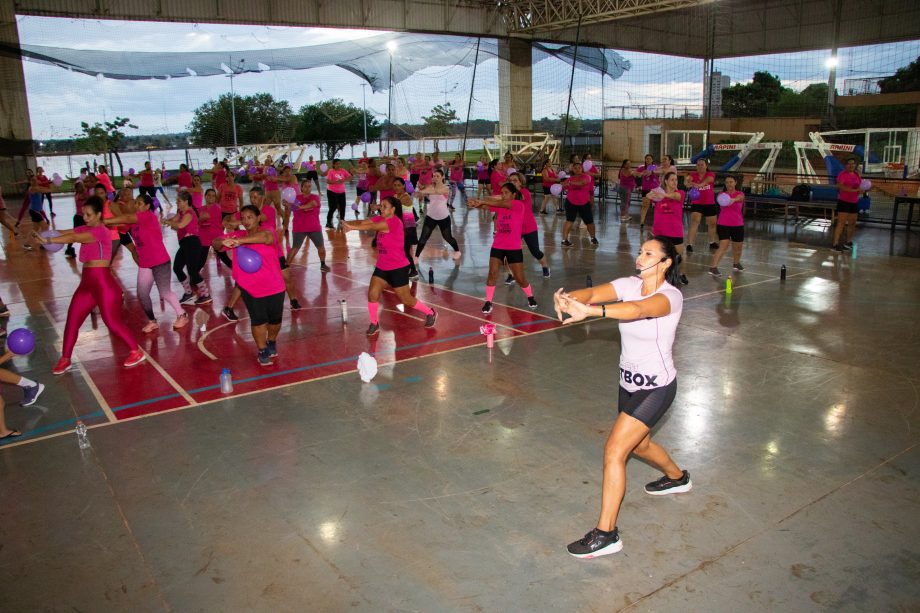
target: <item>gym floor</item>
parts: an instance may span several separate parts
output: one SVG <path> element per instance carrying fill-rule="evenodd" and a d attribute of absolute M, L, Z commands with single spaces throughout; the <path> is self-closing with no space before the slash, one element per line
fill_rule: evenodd
<path fill-rule="evenodd" d="M 36 406 L 22 408 L 18 388 L 4 388 L 8 423 L 25 434 L 0 448 L 0 610 L 162 611 L 167 610 L 638 610 L 914 610 L 920 607 L 920 402 L 920 328 L 920 234 L 881 226 L 858 229 L 858 257 L 830 252 L 828 231 L 821 223 L 788 225 L 769 217 L 748 220 L 742 273 L 733 273 L 733 294 L 711 275 L 704 231 L 687 261 L 684 312 L 674 350 L 679 371 L 677 400 L 653 434 L 693 476 L 693 491 L 670 497 L 647 497 L 641 486 L 660 475 L 634 459 L 619 524 L 625 550 L 593 561 L 571 559 L 564 547 L 594 526 L 598 509 L 603 445 L 615 414 L 619 337 L 615 321 L 560 326 L 553 318 L 551 292 L 631 274 L 641 240 L 638 224 L 620 225 L 614 204 L 602 207 L 595 250 L 582 229 L 572 250 L 559 247 L 562 217 L 537 216 L 553 275 L 546 280 L 528 253 L 524 263 L 541 307 L 530 313 L 519 287 L 499 284 L 491 317 L 480 314 L 491 236 L 490 216 L 458 207 L 453 217 L 464 254 L 456 263 L 436 232 L 421 259 L 422 278 L 413 291 L 440 311 L 434 331 L 386 296 L 379 339 L 366 339 L 365 291 L 374 262 L 367 235 L 327 232 L 330 274 L 321 276 L 313 249 L 293 270 L 304 311 L 286 312 L 277 366 L 258 367 L 246 319 L 232 325 L 218 315 L 232 285 L 211 259 L 207 274 L 215 300 L 204 324 L 173 333 L 167 308 L 159 334 L 142 338 L 151 361 L 128 371 L 119 365 L 127 350 L 111 340 L 102 321 L 87 320 L 77 346 L 78 370 L 52 378 L 69 297 L 79 281 L 77 268 L 61 254 L 27 253 L 4 231 L 0 294 L 13 312 L 6 329 L 29 327 L 39 337 L 36 352 L 9 364 L 12 370 L 48 385 Z M 123 254 L 114 269 L 128 292 L 126 316 L 136 330 L 144 319 L 132 294 L 136 266 Z M 375 354 L 381 370 L 370 384 L 359 381 L 356 358 L 363 351 Z M 91 449 L 80 451 L 72 429 L 77 418 L 90 425 Z M 221 396 L 217 376 L 224 366 L 234 371 L 234 396 Z M 487 320 L 499 324 L 496 345 L 489 351 L 478 327 Z M 56 198 L 57 224 L 69 228 L 73 202 Z M 348 324 L 341 323 L 340 300 L 347 299 Z"/>

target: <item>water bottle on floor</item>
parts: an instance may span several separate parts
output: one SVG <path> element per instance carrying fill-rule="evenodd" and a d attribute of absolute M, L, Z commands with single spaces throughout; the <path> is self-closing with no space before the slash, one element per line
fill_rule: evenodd
<path fill-rule="evenodd" d="M 233 391 L 233 385 L 231 371 L 227 368 L 223 368 L 220 375 L 220 388 L 222 394 L 231 394 Z"/>
<path fill-rule="evenodd" d="M 587 275 L 586 280 L 586 287 L 589 288 L 593 287 L 593 281 L 591 276 L 589 275 Z"/>
<path fill-rule="evenodd" d="M 87 449 L 91 446 L 89 441 L 87 432 L 88 432 L 87 428 L 84 423 L 80 420 L 76 421 L 76 426 L 75 430 L 77 434 L 79 449 Z"/>

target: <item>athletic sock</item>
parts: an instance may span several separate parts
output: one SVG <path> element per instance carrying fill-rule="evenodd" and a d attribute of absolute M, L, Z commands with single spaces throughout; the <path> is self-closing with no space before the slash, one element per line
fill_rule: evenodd
<path fill-rule="evenodd" d="M 426 306 L 422 301 L 418 300 L 412 308 L 421 312 L 426 315 L 430 315 L 433 311 L 430 307 Z"/>
<path fill-rule="evenodd" d="M 33 387 L 33 386 L 37 385 L 36 382 L 29 379 L 25 377 L 21 377 L 19 382 L 16 385 L 23 388 Z"/>
<path fill-rule="evenodd" d="M 488 286 L 487 284 L 486 289 L 486 300 L 490 302 L 494 301 L 493 300 L 495 290 L 495 286 Z"/>
<path fill-rule="evenodd" d="M 522 287 L 522 291 L 524 292 L 527 297 L 532 297 L 533 295 L 532 285 L 529 285 L 525 287 Z"/>
<path fill-rule="evenodd" d="M 368 302 L 368 311 L 371 324 L 378 324 L 378 313 L 379 303 L 375 302 Z"/>

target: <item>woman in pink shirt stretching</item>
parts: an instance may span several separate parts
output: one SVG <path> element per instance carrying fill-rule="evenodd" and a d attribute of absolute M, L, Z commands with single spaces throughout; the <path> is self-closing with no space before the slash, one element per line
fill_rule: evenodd
<path fill-rule="evenodd" d="M 688 174 L 685 186 L 689 189 L 696 189 L 699 193 L 696 199 L 691 199 L 690 227 L 688 232 L 686 250 L 689 254 L 693 252 L 693 245 L 702 217 L 706 220 L 710 250 L 718 249 L 719 245 L 716 241 L 716 227 L 719 214 L 719 207 L 716 203 L 714 190 L 715 174 L 709 170 L 709 162 L 701 157 L 696 164 L 696 171 Z"/>
<path fill-rule="evenodd" d="M 730 175 L 725 177 L 725 188 L 724 193 L 728 195 L 729 201 L 728 205 L 720 206 L 717 229 L 719 240 L 719 246 L 712 260 L 710 272 L 715 277 L 721 276 L 718 266 L 721 259 L 726 252 L 731 241 L 733 256 L 733 269 L 741 272 L 744 268 L 740 261 L 744 237 L 744 227 L 743 210 L 745 197 L 743 192 L 737 190 L 735 177 Z"/>
<path fill-rule="evenodd" d="M 343 225 L 346 232 L 353 230 L 365 230 L 377 232 L 377 243 L 378 257 L 367 295 L 370 324 L 366 332 L 367 337 L 378 334 L 380 327 L 378 317 L 380 295 L 387 286 L 391 287 L 399 299 L 406 307 L 417 310 L 425 315 L 425 328 L 434 327 L 437 317 L 437 312 L 414 297 L 409 290 L 409 262 L 405 253 L 403 244 L 404 238 L 402 205 L 397 197 L 389 197 L 381 201 L 380 214 L 369 219 L 354 221 L 345 221 Z"/>
<path fill-rule="evenodd" d="M 689 282 L 683 271 L 683 207 L 685 192 L 677 189 L 677 175 L 672 170 L 662 177 L 662 186 L 648 195 L 655 205 L 655 212 L 652 229 L 654 237 L 665 239 L 672 243 L 680 256 L 678 264 L 681 272 L 679 280 L 685 285 Z"/>

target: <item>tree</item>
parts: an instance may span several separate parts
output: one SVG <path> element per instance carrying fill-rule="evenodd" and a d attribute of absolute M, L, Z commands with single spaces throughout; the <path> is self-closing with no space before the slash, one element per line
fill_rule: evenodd
<path fill-rule="evenodd" d="M 459 120 L 456 112 L 448 102 L 443 105 L 437 105 L 431 109 L 431 115 L 422 117 L 425 126 L 425 130 L 428 136 L 446 136 L 450 134 L 450 124 Z"/>
<path fill-rule="evenodd" d="M 579 118 L 566 113 L 561 113 L 557 115 L 558 117 L 558 128 L 554 132 L 560 136 L 564 133 L 568 136 L 576 135 L 582 132 L 583 120 Z"/>
<path fill-rule="evenodd" d="M 81 122 L 82 134 L 75 135 L 77 148 L 96 154 L 103 154 L 114 155 L 119 164 L 120 174 L 124 173 L 123 166 L 118 151 L 127 136 L 121 129 L 126 128 L 137 129 L 137 126 L 130 123 L 130 118 L 116 117 L 114 121 L 101 123 L 97 122 L 91 125 L 86 122 Z M 113 165 L 110 160 L 109 166 Z"/>
<path fill-rule="evenodd" d="M 314 144 L 320 148 L 321 159 L 333 160 L 346 145 L 357 145 L 364 141 L 364 131 L 365 111 L 351 104 L 346 104 L 340 99 L 332 99 L 321 102 L 303 106 L 295 117 L 294 140 L 302 144 Z M 377 140 L 381 133 L 381 127 L 377 120 L 368 114 L 366 117 L 367 141 Z"/>
<path fill-rule="evenodd" d="M 891 93 L 920 91 L 920 56 L 914 61 L 906 67 L 898 69 L 894 75 L 884 78 L 879 81 L 879 86 L 881 93 Z"/>
<path fill-rule="evenodd" d="M 816 83 L 808 86 L 800 93 L 788 88 L 784 88 L 777 103 L 769 109 L 768 115 L 778 117 L 811 116 L 823 116 L 827 109 L 828 87 L 827 83 Z"/>
<path fill-rule="evenodd" d="M 784 88 L 777 77 L 767 72 L 759 71 L 754 74 L 752 84 L 737 84 L 722 90 L 722 109 L 724 117 L 764 117 L 770 115 L 770 109 L 780 101 Z"/>
<path fill-rule="evenodd" d="M 231 109 L 231 94 L 224 94 L 215 100 L 210 100 L 196 109 L 191 123 L 188 127 L 192 144 L 199 147 L 213 148 L 233 144 L 233 116 L 235 112 L 237 140 L 238 144 L 252 144 L 286 142 L 290 140 L 292 133 L 292 109 L 287 101 L 278 101 L 269 93 L 258 93 L 251 96 L 234 95 Z"/>

